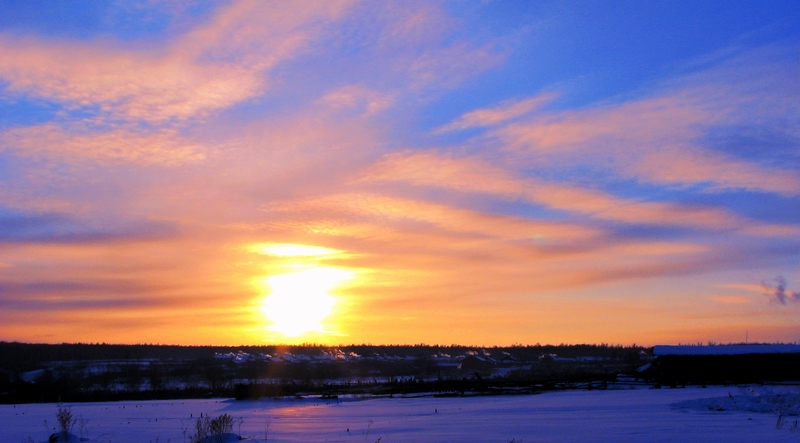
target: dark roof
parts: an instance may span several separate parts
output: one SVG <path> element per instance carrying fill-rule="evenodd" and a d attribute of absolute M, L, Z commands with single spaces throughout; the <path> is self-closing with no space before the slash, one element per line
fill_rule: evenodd
<path fill-rule="evenodd" d="M 658 356 L 677 355 L 675 356 L 690 355 L 737 355 L 760 354 L 793 354 L 800 353 L 800 345 L 783 344 L 775 345 L 754 344 L 752 345 L 725 345 L 703 346 L 678 346 L 660 345 L 654 347 L 654 355 Z"/>

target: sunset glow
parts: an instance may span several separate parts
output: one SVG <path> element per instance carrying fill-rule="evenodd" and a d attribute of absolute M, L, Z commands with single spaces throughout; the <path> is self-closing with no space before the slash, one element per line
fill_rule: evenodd
<path fill-rule="evenodd" d="M 343 251 L 319 246 L 278 243 L 259 243 L 253 245 L 250 249 L 255 252 L 262 254 L 283 257 L 316 257 L 336 255 L 343 253 Z"/>
<path fill-rule="evenodd" d="M 311 331 L 321 332 L 323 322 L 330 314 L 337 300 L 328 292 L 337 286 L 341 281 L 352 278 L 352 274 L 342 270 L 333 268 L 317 267 L 289 274 L 285 274 L 268 277 L 267 281 L 272 293 L 264 300 L 263 311 L 272 324 L 269 328 L 288 337 L 296 337 Z"/>
<path fill-rule="evenodd" d="M 707 342 L 800 340 L 800 8 L 797 1 L 743 2 L 683 1 L 618 2 L 269 0 L 196 1 L 0 1 L 0 341 L 49 342 L 134 342 L 213 345 L 323 343 L 456 343 L 491 346 L 518 343 L 636 343 L 641 345 Z"/>

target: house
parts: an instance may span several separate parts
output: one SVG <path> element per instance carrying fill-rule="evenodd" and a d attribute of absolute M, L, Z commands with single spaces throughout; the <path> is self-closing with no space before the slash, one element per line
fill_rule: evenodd
<path fill-rule="evenodd" d="M 518 365 L 519 364 L 518 359 L 509 353 L 504 351 L 498 363 L 501 365 L 510 366 Z"/>
<path fill-rule="evenodd" d="M 750 345 L 679 346 L 655 346 L 653 351 L 655 359 L 647 370 L 640 373 L 644 377 L 666 385 L 745 383 L 756 383 L 774 381 L 800 380 L 800 345 L 770 345 L 754 344 Z"/>
<path fill-rule="evenodd" d="M 490 373 L 496 367 L 496 362 L 492 359 L 488 357 L 480 355 L 466 355 L 461 361 L 459 367 L 462 371 L 475 372 L 486 374 Z"/>

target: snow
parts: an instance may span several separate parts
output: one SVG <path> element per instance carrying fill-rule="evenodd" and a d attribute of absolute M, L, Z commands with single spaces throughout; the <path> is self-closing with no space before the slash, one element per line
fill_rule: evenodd
<path fill-rule="evenodd" d="M 734 411 L 763 413 L 797 417 L 800 413 L 800 390 L 788 392 L 784 389 L 777 390 L 766 387 L 756 388 L 730 389 L 727 396 L 684 401 L 676 404 L 675 406 L 689 409 L 721 411 Z"/>
<path fill-rule="evenodd" d="M 794 345 L 781 344 L 777 345 L 728 345 L 706 346 L 672 346 L 662 345 L 654 347 L 654 356 L 679 355 L 734 355 L 757 354 L 773 354 L 800 353 L 800 345 Z"/>
<path fill-rule="evenodd" d="M 39 369 L 27 372 L 26 372 L 21 375 L 21 379 L 26 382 L 33 382 L 45 373 L 45 369 Z"/>
<path fill-rule="evenodd" d="M 240 440 L 239 435 L 232 433 L 222 433 L 224 434 L 219 434 L 211 436 L 206 437 L 200 440 L 200 443 L 237 443 L 242 440 Z"/>
<path fill-rule="evenodd" d="M 233 431 L 254 442 L 376 442 L 379 438 L 381 443 L 404 442 L 526 442 L 615 442 L 622 441 L 651 442 L 695 441 L 712 442 L 797 442 L 800 438 L 793 413 L 800 413 L 800 387 L 792 385 L 671 389 L 631 389 L 584 391 L 563 391 L 532 395 L 460 398 L 390 398 L 370 399 L 348 398 L 339 400 L 299 399 L 236 401 L 226 399 L 68 404 L 75 416 L 89 421 L 82 430 L 73 432 L 93 443 L 185 442 L 201 413 L 214 417 L 229 413 L 237 422 Z M 43 442 L 52 433 L 57 406 L 53 404 L 0 405 L 0 442 Z"/>

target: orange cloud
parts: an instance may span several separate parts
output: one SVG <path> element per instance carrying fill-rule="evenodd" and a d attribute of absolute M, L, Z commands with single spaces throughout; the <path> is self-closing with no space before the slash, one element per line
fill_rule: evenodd
<path fill-rule="evenodd" d="M 715 295 L 710 297 L 717 302 L 728 304 L 746 304 L 754 302 L 751 298 L 743 296 L 727 295 Z"/>
<path fill-rule="evenodd" d="M 726 284 L 719 284 L 714 286 L 726 289 L 730 289 L 742 292 L 753 294 L 763 295 L 765 291 L 764 284 L 742 283 L 730 283 Z"/>
<path fill-rule="evenodd" d="M 492 216 L 461 209 L 415 200 L 408 200 L 372 194 L 339 194 L 308 200 L 304 200 L 272 205 L 269 209 L 276 210 L 331 214 L 342 213 L 365 217 L 379 223 L 396 223 L 405 220 L 422 222 L 444 230 L 444 232 L 457 232 L 491 237 L 506 240 L 539 240 L 545 242 L 558 239 L 587 237 L 597 235 L 598 231 L 572 224 L 529 220 L 506 216 Z"/>
<path fill-rule="evenodd" d="M 112 242 L 49 244 L 5 244 L 0 253 L 0 261 L 8 262 L 9 267 L 0 269 L 0 283 L 4 296 L 2 301 L 4 308 L 0 314 L 0 332 L 19 338 L 50 332 L 74 340 L 84 339 L 100 330 L 111 340 L 130 343 L 129 330 L 137 330 L 136 341 L 148 337 L 151 342 L 224 343 L 222 336 L 215 338 L 211 332 L 215 329 L 234 328 L 241 335 L 243 329 L 260 326 L 263 321 L 248 308 L 255 295 L 247 283 L 256 270 L 251 266 L 235 266 L 230 260 L 225 240 L 217 241 L 210 235 L 206 241 L 196 245 L 192 239 L 178 238 L 163 239 L 157 242 L 132 239 Z M 180 325 L 201 324 L 206 325 L 191 333 Z M 247 341 L 259 342 L 263 337 L 258 334 L 250 334 Z M 42 327 L 42 318 L 50 318 L 46 327 Z M 13 312 L 14 320 L 6 318 L 8 312 Z M 26 322 L 27 312 L 36 312 Z"/>

